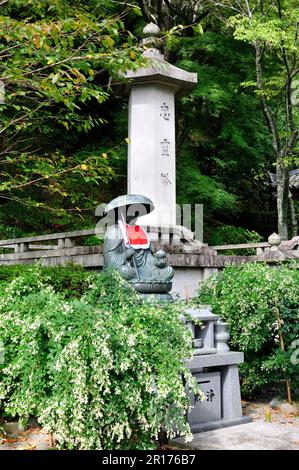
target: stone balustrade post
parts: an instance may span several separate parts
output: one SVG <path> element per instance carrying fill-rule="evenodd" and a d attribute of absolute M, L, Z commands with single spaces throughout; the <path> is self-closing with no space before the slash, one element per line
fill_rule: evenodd
<path fill-rule="evenodd" d="M 58 249 L 64 249 L 65 247 L 65 239 L 63 238 L 59 239 L 58 240 Z"/>
<path fill-rule="evenodd" d="M 65 248 L 71 248 L 75 246 L 75 243 L 73 239 L 71 238 L 65 238 Z"/>
<path fill-rule="evenodd" d="M 28 252 L 29 250 L 29 243 L 19 243 L 14 246 L 14 252 L 17 253 L 21 253 Z"/>
<path fill-rule="evenodd" d="M 281 239 L 279 235 L 274 232 L 274 233 L 269 236 L 268 238 L 268 242 L 271 246 L 270 247 L 270 251 L 278 251 L 281 243 Z"/>

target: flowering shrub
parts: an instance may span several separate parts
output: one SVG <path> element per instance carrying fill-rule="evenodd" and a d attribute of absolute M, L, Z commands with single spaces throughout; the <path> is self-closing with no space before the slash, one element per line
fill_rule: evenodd
<path fill-rule="evenodd" d="M 0 339 L 5 345 L 5 362 L 0 368 L 0 407 L 8 414 L 26 420 L 33 414 L 47 430 L 55 434 L 60 446 L 71 449 L 147 449 L 153 447 L 153 442 L 162 427 L 172 436 L 175 430 L 188 435 L 190 431 L 185 417 L 189 404 L 182 378 L 192 381 L 189 371 L 185 368 L 183 360 L 191 355 L 191 340 L 189 331 L 180 320 L 180 309 L 178 304 L 167 305 L 163 308 L 138 302 L 137 294 L 115 274 L 101 274 L 92 277 L 86 294 L 79 299 L 68 300 L 61 294 L 56 293 L 40 274 L 41 268 L 35 267 L 30 272 L 20 276 L 7 285 L 0 298 Z"/>
<path fill-rule="evenodd" d="M 198 302 L 212 304 L 213 312 L 218 314 L 228 322 L 232 347 L 236 348 L 245 352 L 245 363 L 241 367 L 242 385 L 243 391 L 247 394 L 265 385 L 282 384 L 288 379 L 295 389 L 299 383 L 299 365 L 292 362 L 291 357 L 294 352 L 293 345 L 295 340 L 299 338 L 299 272 L 295 264 L 292 269 L 286 266 L 269 267 L 263 264 L 251 263 L 245 265 L 227 268 L 215 278 L 207 280 L 200 288 Z"/>
<path fill-rule="evenodd" d="M 55 292 L 63 293 L 67 299 L 73 297 L 78 298 L 82 296 L 87 286 L 87 280 L 91 278 L 91 275 L 83 267 L 70 263 L 65 266 L 39 266 L 39 279 L 43 280 L 54 288 Z M 34 282 L 35 272 L 32 268 L 32 265 L 28 265 L 0 265 L 0 296 L 2 291 L 6 286 L 6 285 L 14 279 L 20 276 L 24 278 L 25 283 L 30 284 Z"/>

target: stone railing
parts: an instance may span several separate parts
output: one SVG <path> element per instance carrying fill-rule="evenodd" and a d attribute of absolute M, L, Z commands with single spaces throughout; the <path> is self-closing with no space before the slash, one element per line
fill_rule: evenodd
<path fill-rule="evenodd" d="M 270 254 L 269 257 L 272 258 L 271 254 L 276 252 L 280 252 L 285 254 L 289 252 L 299 250 L 299 236 L 287 241 L 282 241 L 280 237 L 275 233 L 274 233 L 268 237 L 268 242 L 250 243 L 213 246 L 209 247 L 218 253 L 222 251 L 233 250 L 242 250 L 255 249 L 257 257 L 267 258 L 267 254 Z"/>
<path fill-rule="evenodd" d="M 70 248 L 75 246 L 75 239 L 84 238 L 88 236 L 95 235 L 95 229 L 89 229 L 85 230 L 60 233 L 48 234 L 28 237 L 4 240 L 0 240 L 0 248 L 12 249 L 16 253 L 22 253 L 27 252 L 31 250 L 37 251 L 38 250 L 57 250 L 63 248 Z M 40 242 L 51 242 L 48 244 L 43 244 Z M 53 244 L 55 242 L 58 244 Z"/>
<path fill-rule="evenodd" d="M 257 252 L 256 253 L 257 256 L 270 249 L 271 245 L 267 242 L 261 242 L 257 243 L 233 244 L 213 246 L 209 247 L 218 253 L 222 251 L 233 250 L 244 250 L 253 249 Z"/>
<path fill-rule="evenodd" d="M 240 262 L 245 258 L 249 258 L 248 260 L 256 259 L 273 258 L 273 253 L 281 253 L 286 254 L 292 252 L 296 259 L 299 254 L 299 236 L 287 241 L 281 241 L 280 237 L 274 233 L 269 237 L 267 242 L 236 244 L 232 244 L 213 246 L 208 246 L 194 240 L 189 235 L 177 228 L 171 231 L 170 241 L 173 236 L 184 238 L 184 243 L 165 244 L 163 241 L 163 234 L 153 243 L 156 247 L 161 246 L 167 249 L 169 256 L 180 255 L 201 255 L 208 258 L 223 257 L 227 258 L 231 261 Z M 100 243 L 93 246 L 85 246 L 81 243 L 82 239 L 101 233 L 96 229 L 86 229 L 77 231 L 49 234 L 12 239 L 0 240 L 0 250 L 11 251 L 6 253 L 0 253 L 0 265 L 9 260 L 14 261 L 25 259 L 34 259 L 65 255 L 69 254 L 70 256 L 79 249 L 85 249 L 102 253 L 102 246 Z M 256 256 L 238 255 L 222 255 L 221 252 L 229 251 L 239 251 L 251 249 L 256 251 Z M 190 266 L 194 265 L 191 261 Z"/>
<path fill-rule="evenodd" d="M 153 243 L 155 250 L 162 248 L 168 253 L 168 263 L 175 268 L 175 276 L 173 286 L 173 290 L 184 297 L 191 297 L 195 294 L 199 283 L 228 266 L 241 264 L 254 261 L 259 261 L 271 264 L 299 258 L 299 236 L 283 243 L 276 234 L 272 234 L 267 242 L 216 246 L 210 247 L 192 239 L 189 233 L 180 234 L 180 229 L 174 229 L 171 236 L 177 239 L 180 235 L 185 243 L 165 244 L 163 237 L 159 236 Z M 86 238 L 99 233 L 96 229 L 90 229 L 70 232 L 50 234 L 6 240 L 0 240 L 0 265 L 25 264 L 33 263 L 38 260 L 45 265 L 63 265 L 71 262 L 83 266 L 88 269 L 96 269 L 101 270 L 103 266 L 103 245 L 99 243 L 92 246 L 85 246 L 82 241 Z M 256 250 L 256 255 L 226 255 L 220 253 L 227 250 L 247 250 L 252 249 Z"/>
<path fill-rule="evenodd" d="M 35 236 L 4 240 L 0 240 L 0 250 L 5 251 L 4 253 L 0 253 L 0 264 L 24 264 L 31 263 L 37 260 L 41 260 L 42 264 L 51 265 L 65 264 L 71 262 L 82 265 L 87 268 L 101 267 L 103 263 L 102 254 L 102 249 L 101 245 L 89 246 L 82 245 L 82 239 L 90 236 L 95 235 L 95 229 L 84 230 L 50 234 L 46 234 Z"/>

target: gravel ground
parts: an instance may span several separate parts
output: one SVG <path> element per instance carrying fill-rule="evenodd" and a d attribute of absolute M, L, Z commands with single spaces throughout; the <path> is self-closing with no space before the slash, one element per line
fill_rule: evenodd
<path fill-rule="evenodd" d="M 49 450 L 51 447 L 51 440 L 49 434 L 48 434 L 40 428 L 36 428 L 34 429 L 30 429 L 24 432 L 19 433 L 14 435 L 7 435 L 0 439 L 0 450 Z"/>
<path fill-rule="evenodd" d="M 267 401 L 263 402 L 250 402 L 242 401 L 243 411 L 244 415 L 251 416 L 254 421 L 259 421 L 270 422 L 287 426 L 299 426 L 299 402 L 292 403 L 293 410 L 281 410 L 279 406 L 277 409 L 272 409 Z M 285 406 L 287 402 L 283 402 Z M 284 407 L 288 409 L 288 406 Z"/>

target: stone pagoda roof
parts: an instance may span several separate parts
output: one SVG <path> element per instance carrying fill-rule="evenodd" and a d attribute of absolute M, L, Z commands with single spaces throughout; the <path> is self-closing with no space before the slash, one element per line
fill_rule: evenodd
<path fill-rule="evenodd" d="M 143 56 L 149 60 L 149 65 L 145 67 L 141 68 L 136 71 L 129 70 L 123 75 L 130 80 L 125 87 L 125 91 L 128 92 L 131 86 L 137 84 L 142 84 L 153 83 L 169 85 L 174 87 L 176 96 L 182 96 L 189 93 L 197 84 L 197 73 L 188 72 L 165 61 L 164 56 L 161 51 L 164 42 L 160 38 L 160 30 L 158 26 L 153 23 L 149 23 L 143 30 L 143 37 L 142 44 L 144 48 Z"/>

